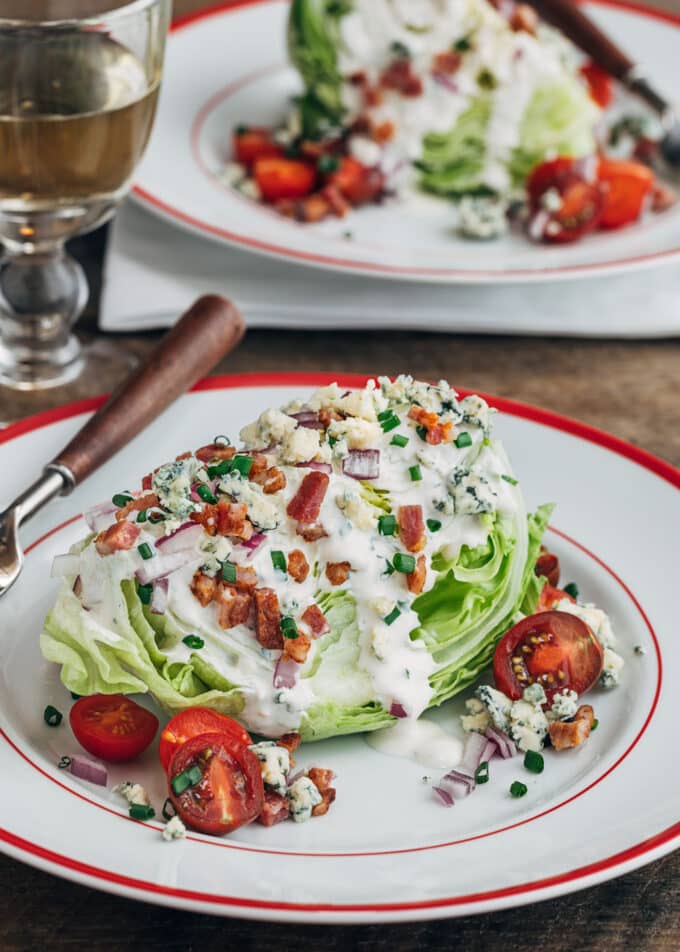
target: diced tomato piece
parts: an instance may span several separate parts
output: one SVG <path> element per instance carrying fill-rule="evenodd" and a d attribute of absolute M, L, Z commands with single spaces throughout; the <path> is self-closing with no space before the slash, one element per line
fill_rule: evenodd
<path fill-rule="evenodd" d="M 142 490 L 147 491 L 152 489 L 153 474 L 149 473 L 143 478 L 142 483 Z"/>
<path fill-rule="evenodd" d="M 204 446 L 198 449 L 195 454 L 196 458 L 202 462 L 207 463 L 214 461 L 217 462 L 232 459 L 236 452 L 235 447 L 219 443 L 212 443 Z"/>
<path fill-rule="evenodd" d="M 302 198 L 313 191 L 317 174 L 314 166 L 300 160 L 280 158 L 261 158 L 256 161 L 254 167 L 254 177 L 264 200 L 270 202 L 275 202 L 282 199 L 289 199 Z"/>
<path fill-rule="evenodd" d="M 287 819 L 290 814 L 290 806 L 287 797 L 269 790 L 265 790 L 263 807 L 261 812 L 257 818 L 257 822 L 267 827 L 270 827 Z"/>
<path fill-rule="evenodd" d="M 329 625 L 322 611 L 316 604 L 312 604 L 304 611 L 301 617 L 302 622 L 308 626 L 314 638 L 317 638 L 327 633 L 331 630 Z"/>
<path fill-rule="evenodd" d="M 315 805 L 312 809 L 312 815 L 315 817 L 325 815 L 336 798 L 336 791 L 334 787 L 329 787 L 320 792 L 322 797 L 322 802 Z"/>
<path fill-rule="evenodd" d="M 613 82 L 611 76 L 592 61 L 588 61 L 580 67 L 580 73 L 588 85 L 588 89 L 591 99 L 599 106 L 603 109 L 610 105 L 613 98 Z"/>
<path fill-rule="evenodd" d="M 396 124 L 388 120 L 380 123 L 372 128 L 372 138 L 378 143 L 382 145 L 392 140 L 396 133 Z"/>
<path fill-rule="evenodd" d="M 399 534 L 403 543 L 409 551 L 413 553 L 418 552 L 424 547 L 426 541 L 422 505 L 409 505 L 407 506 L 400 506 L 398 510 L 398 517 Z"/>
<path fill-rule="evenodd" d="M 276 741 L 277 745 L 283 747 L 292 754 L 300 747 L 301 741 L 301 735 L 296 732 L 292 732 L 285 734 Z"/>
<path fill-rule="evenodd" d="M 253 127 L 235 131 L 233 138 L 233 150 L 236 161 L 249 167 L 258 159 L 263 158 L 279 157 L 283 155 L 283 149 L 273 140 L 272 130 L 265 127 Z"/>
<path fill-rule="evenodd" d="M 280 626 L 281 614 L 278 597 L 275 591 L 269 588 L 255 589 L 254 593 L 256 620 L 256 637 L 261 646 L 267 649 L 283 649 L 283 637 Z"/>
<path fill-rule="evenodd" d="M 214 599 L 218 607 L 218 624 L 225 630 L 248 622 L 250 616 L 252 601 L 251 593 L 247 591 L 239 591 L 221 580 L 216 587 Z"/>
<path fill-rule="evenodd" d="M 562 589 L 558 588 L 547 582 L 542 589 L 539 598 L 536 611 L 541 612 L 553 609 L 556 604 L 563 599 L 567 599 L 575 603 L 575 599 Z"/>
<path fill-rule="evenodd" d="M 432 445 L 438 445 L 444 442 L 450 442 L 453 435 L 453 425 L 451 421 L 442 422 L 437 414 L 431 411 L 428 411 L 419 406 L 414 405 L 410 408 L 408 416 L 415 421 L 426 430 L 426 442 Z"/>
<path fill-rule="evenodd" d="M 103 556 L 110 555 L 117 551 L 129 550 L 136 542 L 140 534 L 140 527 L 133 523 L 126 521 L 116 523 L 100 533 L 97 537 L 95 544 L 96 549 L 99 554 Z"/>
<path fill-rule="evenodd" d="M 310 650 L 311 644 L 311 639 L 301 632 L 299 632 L 296 638 L 288 638 L 284 640 L 283 657 L 288 658 L 300 664 L 304 663 Z"/>
<path fill-rule="evenodd" d="M 677 203 L 678 199 L 677 193 L 671 188 L 662 184 L 657 182 L 652 189 L 651 202 L 652 211 L 659 213 L 665 211 Z"/>
<path fill-rule="evenodd" d="M 615 229 L 629 224 L 639 219 L 646 198 L 654 186 L 654 174 L 647 166 L 640 163 L 603 158 L 599 160 L 598 177 L 602 187 L 604 200 L 598 227 L 606 229 Z"/>
<path fill-rule="evenodd" d="M 413 572 L 406 575 L 407 586 L 409 591 L 413 594 L 419 595 L 423 590 L 427 573 L 426 560 L 424 555 L 420 555 L 417 560 L 415 568 Z"/>
<path fill-rule="evenodd" d="M 586 179 L 583 169 L 572 157 L 559 157 L 539 164 L 530 174 L 527 183 L 531 214 L 529 232 L 532 238 L 550 243 L 567 243 L 575 241 L 596 229 L 599 223 L 603 204 L 602 186 L 598 181 Z"/>
<path fill-rule="evenodd" d="M 117 521 L 124 521 L 130 513 L 136 511 L 140 511 L 145 509 L 158 507 L 160 503 L 158 496 L 152 493 L 147 493 L 130 501 L 123 507 L 117 511 L 115 517 Z"/>
<path fill-rule="evenodd" d="M 413 71 L 411 61 L 406 58 L 398 58 L 388 65 L 381 75 L 380 83 L 383 88 L 395 91 L 408 98 L 415 98 L 421 96 L 423 92 L 423 82 Z"/>
<path fill-rule="evenodd" d="M 307 771 L 307 775 L 321 793 L 332 785 L 334 774 L 332 770 L 318 767 L 312 767 Z"/>
<path fill-rule="evenodd" d="M 535 574 L 540 577 L 544 577 L 551 586 L 558 586 L 560 575 L 560 567 L 559 558 L 554 554 L 548 551 L 545 546 L 541 546 L 540 554 L 535 565 Z"/>
<path fill-rule="evenodd" d="M 318 518 L 329 484 L 329 477 L 327 473 L 315 470 L 305 475 L 296 493 L 289 502 L 286 511 L 289 516 L 299 522 L 305 524 L 314 523 Z"/>
<path fill-rule="evenodd" d="M 326 576 L 333 586 L 344 584 L 349 577 L 351 569 L 351 563 L 346 561 L 335 563 L 328 563 L 325 570 Z"/>
<path fill-rule="evenodd" d="M 299 583 L 304 582 L 308 575 L 310 569 L 309 564 L 303 552 L 296 548 L 289 553 L 287 561 L 287 567 L 288 573 L 293 580 Z"/>
<path fill-rule="evenodd" d="M 436 54 L 433 60 L 432 69 L 434 73 L 452 75 L 456 73 L 460 67 L 462 62 L 462 57 L 460 53 L 451 50 Z"/>
<path fill-rule="evenodd" d="M 347 156 L 342 161 L 340 168 L 329 176 L 328 184 L 334 186 L 354 207 L 376 200 L 383 192 L 385 185 L 385 177 L 379 169 L 367 167 L 351 156 Z"/>
<path fill-rule="evenodd" d="M 217 588 L 217 583 L 216 579 L 203 573 L 199 569 L 194 575 L 190 587 L 191 591 L 200 603 L 204 607 L 212 601 L 215 595 Z"/>

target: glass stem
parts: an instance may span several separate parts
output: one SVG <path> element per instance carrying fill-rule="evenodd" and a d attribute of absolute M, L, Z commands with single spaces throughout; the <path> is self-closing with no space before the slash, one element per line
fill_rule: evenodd
<path fill-rule="evenodd" d="M 81 346 L 71 330 L 88 299 L 88 286 L 82 266 L 66 252 L 63 241 L 31 253 L 16 253 L 10 250 L 0 261 L 0 383 L 16 389 L 29 390 L 59 385 L 75 378 L 82 369 Z"/>

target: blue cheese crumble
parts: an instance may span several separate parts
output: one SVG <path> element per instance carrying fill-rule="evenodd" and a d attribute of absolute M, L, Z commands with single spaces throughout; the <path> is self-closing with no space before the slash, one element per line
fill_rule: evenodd
<path fill-rule="evenodd" d="M 544 744 L 548 729 L 548 721 L 541 705 L 546 701 L 545 693 L 540 685 L 531 685 L 524 691 L 522 700 L 513 701 L 502 692 L 487 685 L 480 685 L 476 691 L 476 700 L 485 708 L 481 712 L 478 707 L 468 707 L 470 714 L 463 717 L 463 729 L 468 730 L 481 730 L 486 728 L 483 715 L 486 714 L 492 726 L 508 735 L 521 751 L 540 751 Z"/>
<path fill-rule="evenodd" d="M 150 806 L 150 799 L 146 790 L 142 785 L 132 782 L 127 781 L 119 784 L 113 788 L 113 792 L 118 794 L 124 798 L 131 805 Z"/>
<path fill-rule="evenodd" d="M 566 720 L 575 716 L 578 706 L 578 696 L 576 692 L 572 690 L 566 689 L 561 692 L 556 693 L 553 697 L 552 705 L 548 714 L 550 720 Z"/>
<path fill-rule="evenodd" d="M 186 827 L 180 818 L 176 815 L 169 820 L 165 825 L 162 831 L 162 838 L 167 842 L 177 841 L 186 837 Z"/>
<path fill-rule="evenodd" d="M 161 505 L 170 512 L 178 519 L 186 519 L 192 512 L 201 510 L 201 505 L 191 500 L 190 496 L 192 484 L 196 481 L 205 481 L 207 477 L 202 463 L 193 456 L 162 465 L 154 474 L 152 480 L 152 490 L 159 498 Z"/>
<path fill-rule="evenodd" d="M 263 781 L 265 785 L 278 794 L 285 796 L 287 791 L 287 777 L 290 771 L 290 758 L 288 750 L 279 746 L 273 741 L 265 741 L 250 746 L 250 750 L 254 753 L 260 763 Z"/>
<path fill-rule="evenodd" d="M 291 819 L 298 823 L 305 822 L 311 818 L 313 808 L 324 801 L 315 784 L 306 776 L 301 776 L 291 785 L 286 794 L 289 801 Z"/>

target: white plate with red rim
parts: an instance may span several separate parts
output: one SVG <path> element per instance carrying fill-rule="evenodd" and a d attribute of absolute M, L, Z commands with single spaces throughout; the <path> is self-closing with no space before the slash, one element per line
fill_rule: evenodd
<path fill-rule="evenodd" d="M 286 0 L 238 0 L 177 21 L 169 38 L 166 67 L 156 123 L 148 150 L 137 172 L 134 196 L 148 209 L 176 225 L 225 244 L 295 263 L 341 272 L 421 282 L 480 284 L 561 280 L 607 274 L 651 266 L 680 257 L 680 205 L 618 232 L 602 232 L 572 245 L 535 245 L 520 233 L 487 243 L 462 240 L 454 233 L 449 203 L 424 194 L 352 212 L 349 217 L 309 226 L 295 222 L 239 194 L 219 178 L 231 153 L 231 131 L 240 124 L 271 125 L 284 118 L 290 96 L 299 91 L 299 79 L 286 61 L 285 36 Z M 646 9 L 626 0 L 595 0 L 587 6 L 599 23 L 640 61 L 660 90 L 675 95 L 677 63 L 680 53 L 680 16 Z"/>
<path fill-rule="evenodd" d="M 492 781 L 449 810 L 437 803 L 421 776 L 436 773 L 415 763 L 375 752 L 360 736 L 333 739 L 301 748 L 300 765 L 322 764 L 336 770 L 338 797 L 329 814 L 305 824 L 284 823 L 269 830 L 255 824 L 220 839 L 191 833 L 185 842 L 163 842 L 160 823 L 130 821 L 118 797 L 58 769 L 59 756 L 78 750 L 66 723 L 50 729 L 41 718 L 47 703 L 67 713 L 72 700 L 59 681 L 57 667 L 42 661 L 37 644 L 42 622 L 58 584 L 49 578 L 51 559 L 87 532 L 79 512 L 139 479 L 155 465 L 221 432 L 234 432 L 268 406 L 277 406 L 337 376 L 288 373 L 209 378 L 180 400 L 72 496 L 58 501 L 25 528 L 27 555 L 23 576 L 0 602 L 0 772 L 0 850 L 58 876 L 122 895 L 197 911 L 281 921 L 348 923 L 426 919 L 488 911 L 545 899 L 607 880 L 666 854 L 680 843 L 680 766 L 668 745 L 678 726 L 672 686 L 680 679 L 680 645 L 677 639 L 677 599 L 660 574 L 678 559 L 672 527 L 680 523 L 680 472 L 658 458 L 588 426 L 511 400 L 489 398 L 500 411 L 495 425 L 510 454 L 529 506 L 553 499 L 558 504 L 546 542 L 561 556 L 563 575 L 578 582 L 582 595 L 610 613 L 626 663 L 618 689 L 590 693 L 600 725 L 583 749 L 560 754 L 546 752 L 546 771 L 538 777 L 524 770 L 521 759 L 492 763 Z M 20 422 L 0 433 L 0 462 L 4 497 L 11 498 L 72 435 L 101 401 L 93 398 Z M 109 785 L 127 778 L 147 785 L 158 813 L 165 796 L 162 772 L 152 748 L 134 765 L 110 769 Z M 454 699 L 433 716 L 454 733 L 463 700 Z M 518 801 L 507 792 L 515 778 L 527 782 L 528 794 Z M 357 376 L 341 376 L 342 386 L 364 384 Z"/>

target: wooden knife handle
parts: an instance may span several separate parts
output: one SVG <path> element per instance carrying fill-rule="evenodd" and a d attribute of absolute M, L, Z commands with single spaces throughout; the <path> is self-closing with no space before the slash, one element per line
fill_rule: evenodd
<path fill-rule="evenodd" d="M 590 18 L 573 0 L 527 0 L 542 18 L 565 34 L 578 47 L 584 52 L 599 66 L 612 76 L 623 81 L 630 75 L 635 64 Z"/>
<path fill-rule="evenodd" d="M 51 465 L 65 467 L 71 473 L 76 484 L 80 483 L 137 435 L 176 399 L 216 365 L 222 357 L 236 347 L 244 334 L 245 326 L 239 311 L 229 300 L 215 295 L 207 295 L 197 300 L 162 340 L 143 365 L 134 371 L 131 375 L 56 457 Z"/>

